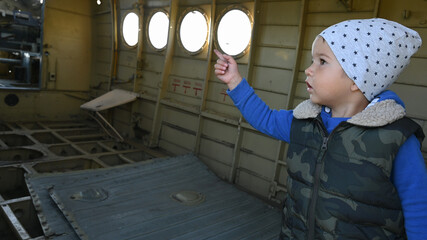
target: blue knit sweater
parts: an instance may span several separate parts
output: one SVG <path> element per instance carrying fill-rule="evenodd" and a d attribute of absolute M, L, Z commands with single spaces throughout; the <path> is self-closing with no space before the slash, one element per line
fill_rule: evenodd
<path fill-rule="evenodd" d="M 409 240 L 423 240 L 427 239 L 427 171 L 423 156 L 420 150 L 420 142 L 413 134 L 400 148 L 394 162 L 391 180 L 395 186 L 401 199 L 405 222 L 405 228 Z M 291 126 L 293 118 L 293 110 L 271 110 L 254 92 L 245 79 L 234 89 L 227 92 L 244 117 L 253 127 L 270 136 L 289 143 Z M 341 122 L 349 119 L 347 118 L 333 118 L 328 108 L 323 107 L 321 114 L 322 119 L 329 133 Z M 385 91 L 379 95 L 375 101 L 382 101 L 388 99 L 392 99 L 404 107 L 402 100 L 393 91 Z"/>

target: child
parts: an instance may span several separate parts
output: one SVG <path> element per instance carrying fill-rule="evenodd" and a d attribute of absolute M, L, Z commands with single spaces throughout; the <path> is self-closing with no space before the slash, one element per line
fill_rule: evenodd
<path fill-rule="evenodd" d="M 313 63 L 305 70 L 307 87 L 310 98 L 300 104 L 293 110 L 271 110 L 254 92 L 238 71 L 236 61 L 231 57 L 214 50 L 219 59 L 215 65 L 215 75 L 228 86 L 228 94 L 250 124 L 261 132 L 289 143 L 287 158 L 288 169 L 287 192 L 282 215 L 283 223 L 279 239 L 427 239 L 427 172 L 420 148 L 424 135 L 420 126 L 405 116 L 404 104 L 394 92 L 385 90 L 398 76 L 421 45 L 421 40 L 418 33 L 395 22 L 377 18 L 344 21 L 328 28 L 315 38 L 312 48 Z"/>

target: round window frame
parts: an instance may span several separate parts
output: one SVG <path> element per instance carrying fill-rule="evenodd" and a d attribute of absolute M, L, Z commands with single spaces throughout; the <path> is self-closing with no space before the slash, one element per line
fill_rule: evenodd
<path fill-rule="evenodd" d="M 140 38 L 139 35 L 141 30 L 140 25 L 140 17 L 138 13 L 134 10 L 128 10 L 130 11 L 126 11 L 123 17 L 122 17 L 120 29 L 121 38 L 124 46 L 131 49 L 136 48 L 138 46 Z M 130 13 L 134 13 L 138 18 L 138 39 L 136 44 L 132 46 L 127 43 L 124 37 L 123 30 L 124 21 L 125 19 Z"/>
<path fill-rule="evenodd" d="M 203 52 L 207 46 L 210 32 L 209 20 L 207 15 L 205 11 L 203 9 L 196 7 L 192 7 L 185 9 L 179 19 L 176 33 L 179 45 L 187 54 L 192 56 L 197 55 Z M 196 51 L 192 52 L 186 49 L 183 44 L 181 38 L 180 34 L 182 22 L 187 14 L 194 11 L 196 11 L 200 12 L 205 19 L 207 28 L 207 32 L 205 41 L 201 48 Z"/>
<path fill-rule="evenodd" d="M 145 34 L 149 47 L 158 52 L 162 52 L 163 51 L 167 48 L 168 42 L 166 42 L 166 45 L 162 48 L 156 48 L 152 43 L 150 39 L 149 32 L 149 26 L 152 18 L 156 13 L 160 12 L 164 13 L 167 17 L 169 21 L 169 26 L 170 24 L 170 16 L 168 12 L 164 9 L 158 8 L 157 9 L 153 9 L 150 13 L 147 19 L 145 30 Z"/>
<path fill-rule="evenodd" d="M 218 30 L 219 24 L 224 15 L 230 11 L 235 10 L 239 10 L 246 14 L 247 15 L 251 25 L 251 37 L 247 45 L 244 49 L 243 51 L 238 54 L 234 55 L 229 55 L 236 59 L 242 58 L 244 56 L 249 52 L 249 49 L 252 43 L 252 35 L 253 31 L 254 19 L 250 11 L 246 8 L 242 6 L 238 5 L 232 5 L 222 10 L 220 14 L 217 18 L 215 22 L 214 37 L 214 43 L 215 47 L 221 51 L 222 53 L 226 53 L 223 50 L 220 46 L 218 39 Z"/>

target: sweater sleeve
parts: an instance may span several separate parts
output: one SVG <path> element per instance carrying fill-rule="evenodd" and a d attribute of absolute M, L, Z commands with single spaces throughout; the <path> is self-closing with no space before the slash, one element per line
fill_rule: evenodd
<path fill-rule="evenodd" d="M 397 190 L 400 197 L 404 215 L 406 232 L 409 240 L 416 240 L 427 239 L 427 172 L 425 163 L 420 148 L 420 144 L 415 135 L 412 135 L 401 147 L 395 159 L 393 167 L 391 179 Z"/>
<path fill-rule="evenodd" d="M 290 129 L 293 117 L 293 110 L 272 110 L 256 95 L 252 87 L 251 87 L 244 78 L 239 85 L 231 91 L 227 91 L 227 93 L 231 98 L 236 106 L 240 111 L 247 122 L 256 129 L 265 134 L 283 141 L 289 142 L 290 136 Z"/>

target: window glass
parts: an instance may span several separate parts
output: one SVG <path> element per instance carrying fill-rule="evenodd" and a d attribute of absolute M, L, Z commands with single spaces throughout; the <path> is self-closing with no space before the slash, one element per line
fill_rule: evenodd
<path fill-rule="evenodd" d="M 200 11 L 196 10 L 195 11 L 191 11 L 186 14 L 182 20 L 179 34 L 182 45 L 186 50 L 192 53 L 196 53 L 202 49 L 206 42 L 208 33 L 208 27 L 207 20 L 203 14 Z"/>
<path fill-rule="evenodd" d="M 167 43 L 168 35 L 169 23 L 169 19 L 166 13 L 159 11 L 152 15 L 151 19 L 149 21 L 148 30 L 148 34 L 149 40 L 152 46 L 158 50 L 160 50 L 164 49 Z"/>
<path fill-rule="evenodd" d="M 241 10 L 237 9 L 233 9 L 224 14 L 220 20 L 217 31 L 217 41 L 222 51 L 229 55 L 234 56 L 241 54 L 247 47 L 250 41 L 252 25 L 249 17 L 246 13 Z"/>
<path fill-rule="evenodd" d="M 127 45 L 132 47 L 136 45 L 138 42 L 139 21 L 139 18 L 137 14 L 133 12 L 129 12 L 125 17 L 123 21 L 123 25 L 122 29 L 123 33 L 123 37 Z"/>

